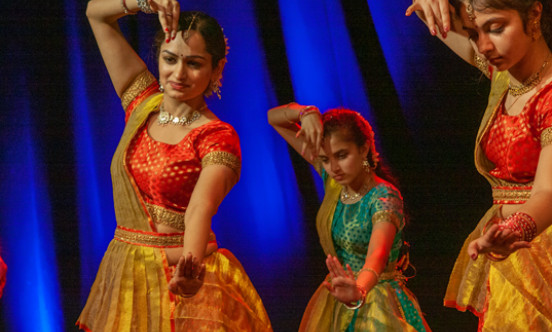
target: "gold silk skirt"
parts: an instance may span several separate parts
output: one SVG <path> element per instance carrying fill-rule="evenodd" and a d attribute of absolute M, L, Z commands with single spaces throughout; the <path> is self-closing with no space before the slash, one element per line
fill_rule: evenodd
<path fill-rule="evenodd" d="M 167 290 L 173 267 L 167 267 L 164 251 L 159 248 L 129 244 L 114 239 L 110 244 L 104 256 L 86 304 L 77 322 L 77 326 L 86 331 L 125 331 L 140 332 L 169 331 L 272 331 L 270 322 L 261 300 L 239 261 L 228 250 L 220 249 L 204 258 L 206 273 L 204 284 L 197 294 L 189 299 L 175 296 Z"/>
<path fill-rule="evenodd" d="M 346 331 L 354 318 L 354 331 L 402 331 L 413 332 L 418 331 L 408 323 L 403 309 L 400 304 L 396 289 L 388 282 L 380 282 L 368 293 L 364 305 L 358 311 L 357 318 L 353 317 L 356 310 L 351 310 L 332 296 L 324 285 L 320 285 L 310 300 L 304 313 L 299 330 L 301 332 L 336 332 Z M 422 313 L 414 294 L 401 284 L 399 292 L 409 299 L 413 307 L 408 309 L 417 311 L 421 320 L 419 324 L 425 327 L 426 331 L 431 331 L 423 318 Z"/>
<path fill-rule="evenodd" d="M 552 331 L 552 227 L 548 228 L 531 242 L 531 248 L 519 250 L 503 261 L 493 262 L 481 255 L 474 261 L 470 259 L 467 253 L 467 247 L 470 242 L 480 236 L 484 226 L 497 212 L 499 205 L 494 205 L 485 215 L 474 230 L 466 240 L 457 259 L 450 278 L 444 301 L 445 306 L 454 307 L 462 311 L 469 310 L 479 317 L 479 331 Z"/>

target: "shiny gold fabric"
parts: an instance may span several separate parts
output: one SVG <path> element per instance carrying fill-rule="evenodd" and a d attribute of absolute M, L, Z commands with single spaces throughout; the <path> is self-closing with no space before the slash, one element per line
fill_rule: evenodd
<path fill-rule="evenodd" d="M 482 230 L 487 221 L 497 214 L 500 205 L 494 204 L 480 221 L 475 229 L 465 241 L 451 274 L 444 301 L 445 306 L 455 307 L 460 310 L 470 310 L 480 318 L 480 331 L 552 331 L 552 228 L 549 228 L 532 241 L 530 249 L 522 249 L 511 255 L 505 261 L 491 262 L 482 254 L 474 262 L 468 257 L 467 247 L 470 242 L 481 235 Z M 486 158 L 480 146 L 481 139 L 486 132 L 507 89 L 509 79 L 507 72 L 499 72 L 494 75 L 488 105 L 476 140 L 475 160 L 477 169 L 489 182 L 494 187 L 508 188 L 517 186 L 517 183 L 509 183 L 490 176 L 488 172 L 493 168 L 493 164 Z"/>
<path fill-rule="evenodd" d="M 168 291 L 168 283 L 172 274 L 172 268 L 168 266 L 164 249 L 143 245 L 135 245 L 115 239 L 108 246 L 86 304 L 77 322 L 77 326 L 87 331 L 130 331 L 134 332 L 181 331 L 272 331 L 269 319 L 260 298 L 239 262 L 226 250 L 220 249 L 205 258 L 207 272 L 205 279 L 206 283 L 197 295 L 188 299 L 176 297 Z M 115 212 L 118 226 L 142 232 L 151 232 L 155 230 L 154 220 L 149 213 L 125 163 L 127 149 L 136 132 L 146 121 L 150 113 L 156 109 L 161 101 L 162 95 L 158 93 L 149 97 L 131 113 L 111 165 Z"/>

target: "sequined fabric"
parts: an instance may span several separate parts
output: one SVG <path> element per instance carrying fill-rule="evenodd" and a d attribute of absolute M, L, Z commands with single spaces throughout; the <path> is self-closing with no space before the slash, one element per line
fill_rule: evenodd
<path fill-rule="evenodd" d="M 149 73 L 143 73 L 144 79 L 136 79 L 128 92 L 135 96 L 132 100 L 125 100 L 127 123 L 111 164 L 114 204 L 117 223 L 117 230 L 104 255 L 85 306 L 77 322 L 78 327 L 87 331 L 155 332 L 192 331 L 272 331 L 270 322 L 261 300 L 238 260 L 228 250 L 220 249 L 211 254 L 207 247 L 204 262 L 206 266 L 205 284 L 193 298 L 182 298 L 169 292 L 168 286 L 174 267 L 168 265 L 164 248 L 176 246 L 184 233 L 166 234 L 156 232 L 156 223 L 168 218 L 175 227 L 184 222 L 182 217 L 202 166 L 202 159 L 213 153 L 224 152 L 235 156 L 234 164 L 239 164 L 239 144 L 234 131 L 230 126 L 219 121 L 214 121 L 192 131 L 180 144 L 171 147 L 151 140 L 144 129 L 150 115 L 158 110 L 162 97 L 157 88 L 158 84 L 154 81 L 147 85 Z"/>
<path fill-rule="evenodd" d="M 470 259 L 467 253 L 468 244 L 481 235 L 484 225 L 492 218 L 497 217 L 501 202 L 495 199 L 495 203 L 481 219 L 475 229 L 466 239 L 452 271 L 443 304 L 463 311 L 470 310 L 480 318 L 479 331 L 552 331 L 552 258 L 549 251 L 552 246 L 552 227 L 547 229 L 533 240 L 530 248 L 520 249 L 503 261 L 491 262 L 483 254 L 474 261 Z M 476 143 L 475 160 L 477 169 L 490 183 L 494 192 L 498 190 L 501 198 L 511 200 L 503 203 L 513 204 L 523 203 L 529 196 L 521 197 L 532 185 L 541 147 L 551 144 L 546 139 L 552 123 L 552 83 L 539 91 L 527 104 L 521 114 L 515 117 L 504 116 L 502 105 L 509 81 L 507 72 L 497 72 L 493 77 L 488 105 L 481 124 Z"/>
<path fill-rule="evenodd" d="M 342 264 L 349 264 L 355 272 L 360 270 L 364 264 L 374 223 L 389 222 L 396 226 L 397 230 L 387 266 L 378 283 L 367 295 L 365 305 L 356 310 L 349 310 L 332 296 L 323 285 L 319 287 L 309 302 L 302 319 L 299 331 L 430 331 L 415 297 L 406 287 L 402 275 L 394 269 L 401 246 L 401 234 L 404 223 L 401 194 L 387 182 L 382 182 L 368 192 L 360 201 L 353 204 L 344 204 L 339 201 L 341 186 L 327 176 L 326 172 L 322 170 L 326 194 L 317 219 L 317 226 L 323 247 L 326 253 L 335 252 Z M 331 232 L 319 231 L 325 223 Z M 335 207 L 329 209 L 329 213 L 325 213 L 327 205 Z"/>

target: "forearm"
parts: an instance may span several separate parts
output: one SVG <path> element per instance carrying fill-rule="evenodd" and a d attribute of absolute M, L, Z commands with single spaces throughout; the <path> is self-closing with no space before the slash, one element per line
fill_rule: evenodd
<path fill-rule="evenodd" d="M 129 14 L 133 14 L 139 11 L 137 0 L 121 0 L 91 0 L 88 2 L 86 14 L 91 25 L 101 23 L 112 25 L 121 17 Z M 127 13 L 125 13 L 125 8 L 126 6 Z"/>
<path fill-rule="evenodd" d="M 278 106 L 269 110 L 267 115 L 269 124 L 273 126 L 278 132 L 278 129 L 290 129 L 297 130 L 297 124 L 300 120 L 300 109 L 291 107 L 292 103 L 286 105 Z"/>
<path fill-rule="evenodd" d="M 212 204 L 200 204 L 202 205 L 189 206 L 186 212 L 185 225 L 185 230 L 183 250 L 182 254 L 185 255 L 189 253 L 201 260 L 203 259 L 206 249 L 210 231 L 211 231 L 211 221 L 216 212 L 218 205 Z"/>
<path fill-rule="evenodd" d="M 507 221 L 513 213 L 518 212 L 524 213 L 530 216 L 534 220 L 536 228 L 536 234 L 538 235 L 552 224 L 552 206 L 550 202 L 552 202 L 552 191 L 539 191 L 532 194 L 531 198 L 525 203 L 521 205 L 503 205 L 502 212 L 503 218 Z"/>
<path fill-rule="evenodd" d="M 378 282 L 379 277 L 384 270 L 386 265 L 388 256 L 383 253 L 374 253 L 366 258 L 365 263 L 363 267 L 359 272 L 357 276 L 357 286 L 365 289 L 368 293 Z"/>

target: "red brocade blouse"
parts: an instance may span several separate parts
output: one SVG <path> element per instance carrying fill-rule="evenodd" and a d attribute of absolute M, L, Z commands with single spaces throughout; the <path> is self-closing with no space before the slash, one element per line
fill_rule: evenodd
<path fill-rule="evenodd" d="M 180 214 L 185 212 L 198 179 L 202 168 L 215 164 L 229 167 L 239 175 L 241 166 L 241 154 L 239 138 L 233 127 L 229 124 L 218 120 L 212 121 L 193 129 L 178 144 L 170 144 L 157 141 L 149 136 L 147 128 L 148 119 L 133 138 L 126 155 L 126 161 L 129 171 L 141 193 L 147 206 L 151 213 L 156 214 L 160 213 L 167 217 L 166 213 L 172 211 Z M 158 84 L 150 74 L 142 75 L 144 82 L 137 85 L 142 87 L 131 100 L 123 101 L 123 105 L 126 109 L 126 120 L 130 115 L 143 100 L 158 92 Z M 175 218 L 179 221 L 170 226 L 184 230 L 183 218 Z"/>
<path fill-rule="evenodd" d="M 496 166 L 488 174 L 508 182 L 523 183 L 528 183 L 534 180 L 540 152 L 542 147 L 552 142 L 552 82 L 539 91 L 529 100 L 520 114 L 513 116 L 507 115 L 504 109 L 504 101 L 500 104 L 497 114 L 481 143 L 486 156 Z"/>
<path fill-rule="evenodd" d="M 127 161 L 131 173 L 146 202 L 180 212 L 185 211 L 202 168 L 212 164 L 221 164 L 220 160 L 225 159 L 234 165 L 233 169 L 238 171 L 241 153 L 237 134 L 231 125 L 218 120 L 207 123 L 194 129 L 181 141 L 174 145 L 157 141 L 151 138 L 147 131 L 147 126 L 143 126 L 133 141 L 127 155 Z"/>

